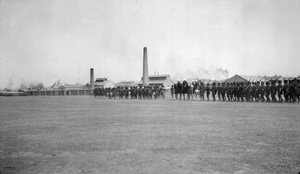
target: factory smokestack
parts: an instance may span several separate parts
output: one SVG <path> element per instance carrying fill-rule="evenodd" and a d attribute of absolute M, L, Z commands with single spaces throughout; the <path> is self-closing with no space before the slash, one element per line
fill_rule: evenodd
<path fill-rule="evenodd" d="M 91 84 L 90 88 L 93 89 L 94 89 L 94 70 L 92 67 L 90 70 L 90 86 Z"/>
<path fill-rule="evenodd" d="M 147 52 L 147 47 L 144 47 L 143 52 L 143 86 L 149 86 L 149 82 L 148 71 L 148 67 Z"/>

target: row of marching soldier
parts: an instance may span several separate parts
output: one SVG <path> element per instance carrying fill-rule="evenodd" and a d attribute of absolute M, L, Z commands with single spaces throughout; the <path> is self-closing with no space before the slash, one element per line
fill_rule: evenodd
<path fill-rule="evenodd" d="M 149 87 L 124 87 L 104 88 L 95 88 L 92 93 L 91 96 L 93 95 L 95 98 L 122 99 L 164 99 L 165 97 L 165 90 L 164 86 L 157 86 L 153 87 L 147 86 Z"/>
<path fill-rule="evenodd" d="M 183 99 L 192 100 L 199 96 L 200 100 L 205 100 L 205 95 L 208 102 L 211 96 L 213 101 L 219 100 L 220 101 L 231 101 L 264 102 L 300 102 L 300 79 L 296 79 L 290 80 L 284 80 L 284 84 L 280 81 L 275 81 L 259 82 L 261 81 L 253 82 L 234 82 L 212 83 L 211 86 L 208 82 L 206 85 L 200 81 L 193 81 L 190 85 L 184 78 L 183 82 L 179 81 L 171 87 L 171 97 L 179 100 Z"/>

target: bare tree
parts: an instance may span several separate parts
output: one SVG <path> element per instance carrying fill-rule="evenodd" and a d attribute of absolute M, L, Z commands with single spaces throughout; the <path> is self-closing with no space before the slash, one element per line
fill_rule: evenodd
<path fill-rule="evenodd" d="M 12 87 L 14 83 L 12 79 L 13 78 L 10 78 L 7 84 L 7 89 L 12 90 Z"/>
<path fill-rule="evenodd" d="M 28 88 L 26 83 L 25 83 L 23 79 L 22 79 L 21 83 L 19 87 L 19 89 L 24 90 L 26 90 Z"/>

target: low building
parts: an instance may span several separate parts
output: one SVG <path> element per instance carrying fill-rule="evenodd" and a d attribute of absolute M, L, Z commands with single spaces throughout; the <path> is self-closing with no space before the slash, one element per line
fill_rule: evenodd
<path fill-rule="evenodd" d="M 106 78 L 97 78 L 94 84 L 94 87 L 97 88 L 113 88 L 117 86 L 111 81 Z"/>
<path fill-rule="evenodd" d="M 116 85 L 116 87 L 137 87 L 138 85 L 138 83 L 133 81 L 121 81 L 123 82 L 118 82 Z"/>
<path fill-rule="evenodd" d="M 61 88 L 63 87 L 64 90 L 79 90 L 87 88 L 86 87 L 86 86 L 81 84 L 75 83 L 77 84 L 64 84 Z"/>
<path fill-rule="evenodd" d="M 149 86 L 164 86 L 166 89 L 171 88 L 172 85 L 174 85 L 174 82 L 170 79 L 170 75 L 166 74 L 161 74 L 163 75 L 149 75 Z M 143 77 L 142 77 L 140 82 L 137 84 L 140 86 L 142 86 L 143 82 Z"/>
<path fill-rule="evenodd" d="M 264 82 L 266 81 L 266 79 L 260 76 L 243 75 L 242 75 L 234 75 L 234 76 L 224 81 L 224 82 L 228 83 L 239 82 Z"/>

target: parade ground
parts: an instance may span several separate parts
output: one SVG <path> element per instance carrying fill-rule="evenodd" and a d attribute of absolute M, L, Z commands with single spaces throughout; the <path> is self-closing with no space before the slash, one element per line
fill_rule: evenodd
<path fill-rule="evenodd" d="M 275 173 L 300 173 L 300 103 L 269 103 L 194 101 L 178 101 L 168 98 L 164 100 L 143 100 L 95 99 L 88 96 L 37 96 L 35 97 L 0 97 L 0 173 L 99 173 L 161 173 L 165 174 L 184 173 L 233 173 L 237 174 L 248 173 L 258 174 Z"/>

